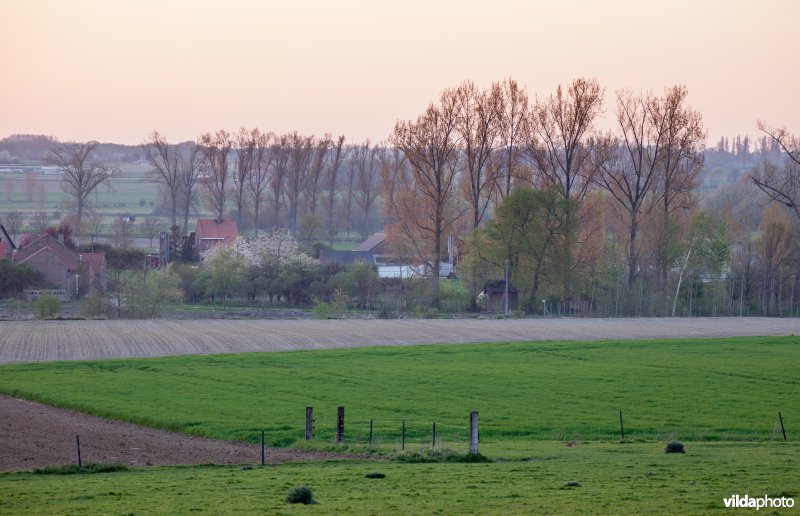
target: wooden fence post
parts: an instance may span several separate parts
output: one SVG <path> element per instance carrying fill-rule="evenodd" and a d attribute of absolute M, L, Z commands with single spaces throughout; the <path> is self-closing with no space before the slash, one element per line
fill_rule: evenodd
<path fill-rule="evenodd" d="M 305 432 L 305 440 L 309 441 L 313 439 L 313 407 L 308 406 L 306 409 Z"/>
<path fill-rule="evenodd" d="M 402 422 L 401 444 L 401 449 L 404 450 L 405 446 L 405 419 L 403 419 Z"/>
<path fill-rule="evenodd" d="M 336 443 L 343 443 L 344 439 L 344 414 L 345 410 L 344 406 L 339 406 L 337 412 L 337 428 Z"/>
<path fill-rule="evenodd" d="M 479 433 L 478 418 L 478 412 L 473 410 L 470 414 L 470 454 L 477 454 L 478 452 Z"/>
<path fill-rule="evenodd" d="M 80 448 L 80 442 L 79 435 L 76 435 L 77 458 L 79 468 L 82 467 L 81 453 Z"/>

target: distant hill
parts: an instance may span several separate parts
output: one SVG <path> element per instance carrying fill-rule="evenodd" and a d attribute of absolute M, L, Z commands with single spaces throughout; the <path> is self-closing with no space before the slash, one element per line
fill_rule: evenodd
<path fill-rule="evenodd" d="M 55 137 L 46 135 L 15 134 L 0 140 L 0 164 L 41 164 L 46 158 L 52 148 L 59 144 L 59 140 Z M 124 163 L 144 161 L 145 157 L 143 151 L 139 146 L 125 145 L 110 143 L 101 143 L 97 148 L 97 155 L 100 160 L 112 163 Z"/>

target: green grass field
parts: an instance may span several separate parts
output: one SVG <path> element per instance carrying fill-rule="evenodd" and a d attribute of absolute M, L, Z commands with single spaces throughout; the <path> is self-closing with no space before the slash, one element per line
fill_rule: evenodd
<path fill-rule="evenodd" d="M 608 513 L 614 514 L 651 513 L 693 514 L 723 511 L 722 498 L 736 493 L 749 496 L 800 497 L 797 480 L 798 443 L 699 443 L 688 446 L 686 455 L 664 454 L 663 443 L 610 444 L 594 443 L 568 448 L 561 443 L 535 443 L 525 459 L 484 464 L 405 464 L 393 462 L 338 462 L 284 465 L 243 470 L 237 467 L 154 468 L 91 475 L 45 476 L 28 473 L 0 475 L 0 513 L 19 514 L 112 514 L 265 512 L 271 514 L 291 514 L 297 511 L 332 514 L 386 514 L 390 513 L 439 514 Z M 293 506 L 284 501 L 290 488 L 307 484 L 314 492 L 317 505 Z M 365 474 L 377 471 L 387 475 L 382 479 L 366 479 Z"/>
<path fill-rule="evenodd" d="M 495 447 L 492 453 L 517 455 L 519 448 L 538 440 L 619 440 L 619 410 L 624 412 L 626 440 L 662 440 L 672 436 L 687 441 L 774 440 L 780 435 L 778 412 L 783 412 L 790 440 L 800 438 L 800 382 L 795 371 L 800 359 L 800 337 L 749 338 L 654 341 L 513 343 L 357 349 L 10 365 L 0 367 L 0 392 L 122 420 L 216 438 L 255 441 L 262 427 L 273 444 L 286 445 L 302 438 L 306 405 L 315 407 L 317 441 L 326 442 L 334 436 L 337 405 L 346 406 L 346 440 L 364 444 L 373 418 L 375 441 L 390 449 L 399 443 L 402 420 L 406 420 L 409 441 L 429 442 L 432 422 L 436 421 L 440 441 L 466 445 L 469 410 L 480 411 L 481 441 Z"/>
<path fill-rule="evenodd" d="M 111 473 L 71 475 L 0 474 L 0 513 L 119 513 L 256 512 L 287 515 L 299 510 L 330 514 L 355 513 L 498 513 L 706 513 L 724 510 L 722 499 L 732 494 L 798 498 L 800 386 L 796 373 L 800 350 L 798 337 L 743 338 L 656 341 L 568 342 L 426 346 L 9 365 L 0 367 L 0 392 L 134 422 L 213 437 L 255 441 L 263 427 L 273 444 L 285 445 L 301 439 L 305 405 L 315 406 L 317 448 L 331 448 L 337 404 L 346 405 L 346 449 L 364 449 L 369 418 L 374 418 L 376 446 L 386 454 L 398 450 L 401 420 L 406 418 L 410 450 L 430 447 L 431 422 L 437 420 L 437 447 L 465 450 L 468 410 L 480 410 L 482 453 L 494 461 L 486 464 L 419 464 L 391 461 L 291 464 L 242 470 L 237 467 L 147 468 Z M 293 506 L 284 501 L 289 489 L 304 484 L 314 489 L 317 505 Z M 687 444 L 685 455 L 664 453 L 665 441 L 675 437 Z M 625 410 L 626 440 L 619 440 L 618 410 Z M 784 443 L 776 417 L 781 410 L 790 440 Z M 365 479 L 373 470 L 386 474 L 384 479 Z M 564 446 L 568 439 L 577 439 L 576 446 Z"/>

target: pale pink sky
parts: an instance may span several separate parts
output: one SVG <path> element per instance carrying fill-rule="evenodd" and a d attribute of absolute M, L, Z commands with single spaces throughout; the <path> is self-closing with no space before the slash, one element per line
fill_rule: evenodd
<path fill-rule="evenodd" d="M 135 144 L 156 128 L 173 141 L 196 138 L 202 131 L 256 126 L 264 130 L 343 134 L 351 141 L 387 138 L 398 118 L 414 118 L 444 89 L 468 78 L 483 86 L 510 76 L 526 87 L 530 96 L 542 96 L 578 76 L 596 77 L 606 89 L 608 125 L 613 111 L 613 92 L 620 88 L 661 91 L 667 84 L 686 83 L 691 104 L 703 114 L 710 145 L 722 135 L 755 134 L 757 118 L 800 133 L 800 29 L 800 0 L 698 0 L 446 1 L 424 0 L 380 1 L 358 0 L 212 1 L 190 0 L 0 0 L 0 138 L 13 133 L 53 134 L 63 140 L 96 140 Z"/>

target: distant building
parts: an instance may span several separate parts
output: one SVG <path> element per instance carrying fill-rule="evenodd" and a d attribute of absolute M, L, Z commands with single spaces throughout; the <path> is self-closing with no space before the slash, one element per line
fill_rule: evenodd
<path fill-rule="evenodd" d="M 483 293 L 486 297 L 487 307 L 487 311 L 503 313 L 505 309 L 505 282 L 503 279 L 485 283 Z M 518 307 L 518 290 L 513 284 L 509 283 L 508 288 L 508 310 L 516 310 Z"/>
<path fill-rule="evenodd" d="M 60 240 L 48 234 L 42 234 L 30 244 L 14 253 L 12 261 L 16 264 L 25 264 L 42 275 L 49 285 L 55 288 L 65 290 L 71 296 L 76 296 L 82 287 L 90 292 L 101 291 L 105 290 L 107 285 L 106 272 L 106 262 L 104 253 L 78 253 L 65 246 Z"/>
<path fill-rule="evenodd" d="M 239 235 L 238 227 L 235 220 L 198 219 L 195 232 L 196 253 L 201 254 L 219 243 L 233 243 Z"/>
<path fill-rule="evenodd" d="M 366 240 L 354 248 L 352 251 L 357 252 L 369 252 L 375 255 L 385 255 L 386 239 L 384 232 L 379 232 L 372 235 Z"/>

